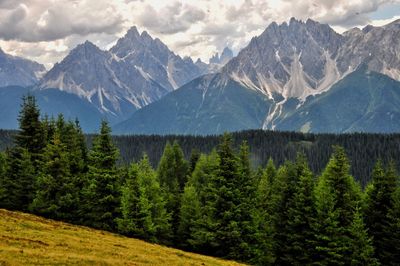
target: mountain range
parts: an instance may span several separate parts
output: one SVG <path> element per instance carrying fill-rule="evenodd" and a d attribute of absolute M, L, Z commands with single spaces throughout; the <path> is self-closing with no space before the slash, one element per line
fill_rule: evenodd
<path fill-rule="evenodd" d="M 21 95 L 29 90 L 36 95 L 41 109 L 52 116 L 62 111 L 69 118 L 78 117 L 86 131 L 96 131 L 96 123 L 105 117 L 111 122 L 116 133 L 125 134 L 215 134 L 223 132 L 259 128 L 277 130 L 291 130 L 307 132 L 398 132 L 400 128 L 400 20 L 381 27 L 366 26 L 362 29 L 355 28 L 341 34 L 337 33 L 328 25 L 319 23 L 310 19 L 304 22 L 293 18 L 288 22 L 270 24 L 261 35 L 255 37 L 234 57 L 229 47 L 211 57 L 209 64 L 198 60 L 194 63 L 190 57 L 181 58 L 158 39 L 151 37 L 145 30 L 140 34 L 134 26 L 107 52 L 88 42 L 80 44 L 44 75 L 44 67 L 39 64 L 0 52 L 0 95 L 0 109 L 4 115 L 0 120 L 0 128 L 15 128 L 16 123 L 10 123 L 18 111 L 6 111 L 18 102 Z"/>
<path fill-rule="evenodd" d="M 190 83 L 153 104 L 134 113 L 130 119 L 119 124 L 115 128 L 118 133 L 158 133 L 213 134 L 231 130 L 260 128 L 278 130 L 291 130 L 307 132 L 351 132 L 356 131 L 379 132 L 394 132 L 400 130 L 400 124 L 396 120 L 400 104 L 398 100 L 400 73 L 400 51 L 399 46 L 400 20 L 382 27 L 367 26 L 363 29 L 352 29 L 340 35 L 326 24 L 321 24 L 310 19 L 304 22 L 292 18 L 289 23 L 271 23 L 260 36 L 256 37 L 221 69 L 219 73 L 212 76 L 205 76 Z M 244 96 L 255 94 L 258 100 L 252 101 Z M 168 117 L 168 126 L 164 126 L 163 117 Z M 194 111 L 190 112 L 186 106 L 190 103 Z M 232 95 L 243 94 L 239 99 L 235 99 Z M 162 116 L 156 114 L 160 110 L 169 110 L 161 112 Z M 227 102 L 234 103 L 234 109 Z M 188 91 L 196 91 L 187 96 Z M 259 105 L 261 99 L 263 104 Z"/>

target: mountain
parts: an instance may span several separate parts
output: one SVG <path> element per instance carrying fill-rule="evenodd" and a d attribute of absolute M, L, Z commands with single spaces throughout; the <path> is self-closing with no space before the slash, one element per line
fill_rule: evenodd
<path fill-rule="evenodd" d="M 391 133 L 400 131 L 400 82 L 380 73 L 368 70 L 367 66 L 362 66 L 354 72 L 353 72 L 337 83 L 327 92 L 317 97 L 312 97 L 308 98 L 304 105 L 297 109 L 293 113 L 289 113 L 275 125 L 277 130 L 293 130 L 305 132 L 323 132 L 327 133 L 358 132 Z"/>
<path fill-rule="evenodd" d="M 14 56 L 7 54 L 0 48 L 0 87 L 11 86 L 29 86 L 33 85 L 38 82 L 38 81 L 41 76 L 46 70 L 44 66 L 38 63 L 19 57 Z"/>
<path fill-rule="evenodd" d="M 114 127 L 114 133 L 157 134 L 190 134 L 203 135 L 218 134 L 227 131 L 236 131 L 244 129 L 255 129 L 260 127 L 271 103 L 263 94 L 257 91 L 249 90 L 239 83 L 221 74 L 210 74 L 196 79 L 177 90 L 167 95 L 160 100 L 135 112 L 132 117 Z"/>
<path fill-rule="evenodd" d="M 44 76 L 39 88 L 40 90 L 57 89 L 72 94 L 76 95 L 90 103 L 109 118 L 111 122 L 129 114 L 154 100 L 159 98 L 169 91 L 160 85 L 149 77 L 138 68 L 124 61 L 114 57 L 111 53 L 101 50 L 93 44 L 87 41 L 83 44 L 79 45 L 69 53 L 69 55 L 56 65 Z"/>
<path fill-rule="evenodd" d="M 197 65 L 189 58 L 182 58 L 172 52 L 158 39 L 154 39 L 145 31 L 140 34 L 134 26 L 108 51 L 104 51 L 88 41 L 78 46 L 69 53 L 67 57 L 53 67 L 43 78 L 37 90 L 58 89 L 76 95 L 90 103 L 112 122 L 120 121 L 126 118 L 136 110 L 153 102 L 182 85 L 203 73 Z"/>
<path fill-rule="evenodd" d="M 233 56 L 233 52 L 229 47 L 225 47 L 220 56 L 218 52 L 217 52 L 209 59 L 209 63 L 207 66 L 208 68 L 210 73 L 213 72 L 217 72 L 228 62 L 235 56 Z"/>
<path fill-rule="evenodd" d="M 210 76 L 205 76 L 193 83 L 187 84 L 163 100 L 148 106 L 139 112 L 134 113 L 130 119 L 115 127 L 120 133 L 161 133 L 173 131 L 175 133 L 209 134 L 247 128 L 247 121 L 258 121 L 250 126 L 269 129 L 299 130 L 317 132 L 380 131 L 391 132 L 400 130 L 395 122 L 396 116 L 393 105 L 400 105 L 399 98 L 395 97 L 397 87 L 396 82 L 400 80 L 400 53 L 398 36 L 400 36 L 400 20 L 382 27 L 367 26 L 363 29 L 353 29 L 340 35 L 327 25 L 310 20 L 303 22 L 293 18 L 287 23 L 271 23 L 261 35 L 252 39 L 249 44 L 232 59 L 212 78 L 213 82 L 209 83 Z M 216 91 L 214 98 L 202 97 L 201 116 L 195 111 L 183 113 L 186 105 L 198 98 L 199 91 L 198 84 L 204 84 L 200 91 Z M 236 96 L 225 92 L 230 91 L 226 84 L 233 84 L 240 89 L 243 98 L 227 111 L 227 116 L 216 116 L 220 108 L 226 110 L 224 104 Z M 257 112 L 257 117 L 239 116 L 255 103 L 246 98 L 256 92 L 264 104 L 263 109 L 267 112 Z M 365 106 L 370 106 L 368 116 L 357 122 L 353 120 L 342 124 L 334 118 L 340 112 L 344 120 L 354 115 L 361 119 L 361 114 L 366 111 Z M 383 125 L 379 119 L 385 111 L 394 113 L 390 125 Z M 327 111 L 324 119 L 318 119 L 319 112 L 312 113 L 305 111 L 312 105 L 315 111 L 319 108 Z M 340 101 L 352 104 L 345 99 L 351 99 L 357 102 L 362 97 L 364 103 L 344 108 Z M 149 119 L 158 110 L 162 110 L 155 121 Z M 178 114 L 189 122 L 187 126 L 182 119 L 173 119 Z M 204 117 L 213 118 L 211 125 L 204 122 Z M 390 87 L 388 94 L 380 95 Z M 387 97 L 393 93 L 391 101 Z M 323 109 L 330 105 L 333 109 Z M 213 124 L 220 125 L 217 130 Z M 343 108 L 337 110 L 338 105 Z M 167 122 L 161 123 L 164 118 Z"/>
<path fill-rule="evenodd" d="M 209 62 L 211 64 L 218 64 L 223 66 L 224 65 L 230 60 L 233 58 L 233 52 L 229 47 L 225 47 L 221 54 L 221 56 L 219 56 L 219 53 L 214 54 L 210 59 Z"/>
<path fill-rule="evenodd" d="M 35 90 L 33 91 L 29 88 L 17 86 L 0 87 L 0 113 L 2 114 L 0 117 L 0 124 L 2 129 L 14 129 L 18 128 L 18 120 L 19 108 L 15 108 L 21 105 L 23 96 L 29 93 L 34 95 L 37 99 L 37 103 L 41 111 L 42 115 L 46 114 L 50 117 L 57 117 L 59 113 L 62 113 L 66 119 L 73 120 L 79 118 L 81 126 L 85 132 L 96 132 L 99 128 L 100 123 L 104 115 L 98 111 L 95 107 L 77 95 L 61 91 L 57 89 L 39 90 Z"/>
<path fill-rule="evenodd" d="M 196 66 L 190 57 L 181 58 L 181 57 L 175 54 L 163 43 L 157 38 L 153 39 L 145 30 L 140 35 L 136 27 L 132 27 L 123 38 L 119 39 L 115 46 L 110 49 L 110 52 L 124 61 L 140 69 L 159 84 L 163 87 L 170 91 L 174 90 L 204 73 Z"/>

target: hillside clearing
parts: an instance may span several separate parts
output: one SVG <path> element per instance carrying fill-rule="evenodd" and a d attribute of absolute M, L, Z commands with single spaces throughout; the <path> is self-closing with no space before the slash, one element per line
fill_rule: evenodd
<path fill-rule="evenodd" d="M 72 225 L 43 218 L 28 214 L 0 209 L 0 265 L 63 265 L 67 264 L 84 265 L 196 265 L 241 265 L 238 263 L 186 252 L 149 243 L 143 241 L 85 227 Z"/>

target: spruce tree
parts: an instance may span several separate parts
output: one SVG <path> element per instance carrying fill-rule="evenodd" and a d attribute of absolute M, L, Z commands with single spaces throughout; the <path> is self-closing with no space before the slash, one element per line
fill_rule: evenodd
<path fill-rule="evenodd" d="M 256 204 L 255 202 L 256 210 L 256 224 L 258 227 L 258 238 L 259 246 L 258 248 L 261 252 L 257 256 L 258 260 L 257 264 L 266 265 L 272 264 L 274 260 L 273 255 L 273 249 L 272 226 L 271 219 L 272 213 L 270 213 L 271 209 L 271 201 L 272 185 L 275 180 L 277 172 L 273 160 L 270 158 L 265 169 L 261 169 L 259 175 L 261 176 L 257 179 L 258 183 L 256 195 Z"/>
<path fill-rule="evenodd" d="M 215 250 L 215 255 L 227 257 L 239 260 L 247 260 L 251 257 L 254 251 L 248 243 L 253 240 L 255 227 L 253 223 L 251 199 L 255 199 L 251 189 L 251 178 L 242 174 L 242 165 L 248 164 L 239 161 L 232 147 L 232 136 L 225 133 L 218 148 L 218 168 L 215 176 L 212 176 L 211 183 L 214 199 L 209 202 L 213 211 L 211 220 L 213 223 L 211 227 L 215 230 L 214 236 L 211 245 Z"/>
<path fill-rule="evenodd" d="M 368 231 L 363 221 L 362 212 L 361 214 L 360 208 L 357 208 L 354 216 L 353 221 L 350 227 L 350 235 L 351 261 L 351 265 L 361 265 L 359 266 L 368 265 L 378 265 L 378 261 L 374 257 L 374 250 L 370 236 L 368 235 Z"/>
<path fill-rule="evenodd" d="M 46 144 L 46 133 L 43 125 L 40 120 L 40 111 L 37 105 L 35 97 L 31 95 L 22 97 L 23 102 L 21 108 L 18 119 L 19 123 L 19 130 L 15 138 L 16 146 L 26 149 L 30 154 L 32 162 L 36 170 L 38 170 L 41 159 L 41 155 L 44 148 Z"/>
<path fill-rule="evenodd" d="M 87 164 L 87 150 L 84 138 L 83 132 L 79 126 L 79 122 L 77 120 L 75 123 L 71 121 L 65 122 L 62 120 L 63 122 L 57 122 L 57 128 L 60 134 L 61 141 L 65 144 L 68 151 L 68 157 L 71 175 L 81 175 L 86 172 Z M 62 116 L 58 118 L 62 119 Z"/>
<path fill-rule="evenodd" d="M 366 200 L 365 217 L 365 221 L 370 234 L 373 238 L 373 243 L 376 256 L 382 264 L 389 265 L 392 260 L 392 255 L 387 252 L 392 248 L 394 242 L 396 242 L 394 233 L 390 227 L 391 223 L 389 213 L 393 208 L 394 204 L 393 197 L 397 187 L 398 178 L 393 163 L 392 163 L 387 172 L 383 169 L 382 161 L 379 160 L 374 167 L 372 174 L 372 181 L 371 185 L 367 191 Z"/>
<path fill-rule="evenodd" d="M 201 218 L 202 211 L 200 203 L 199 197 L 195 188 L 191 185 L 187 184 L 184 190 L 181 200 L 178 232 L 180 247 L 191 250 L 195 250 L 196 243 L 196 239 L 194 239 L 194 236 L 199 229 L 199 222 Z"/>
<path fill-rule="evenodd" d="M 167 202 L 166 208 L 172 220 L 171 220 L 173 236 L 173 241 L 177 241 L 177 231 L 179 222 L 180 202 L 183 191 L 184 186 L 187 180 L 187 176 L 189 172 L 189 167 L 188 163 L 184 160 L 183 152 L 180 147 L 176 140 L 172 146 L 167 142 L 163 155 L 160 160 L 158 168 L 158 175 L 162 189 L 164 192 L 164 196 Z"/>
<path fill-rule="evenodd" d="M 200 151 L 197 149 L 193 149 L 191 152 L 190 158 L 189 163 L 190 161 L 189 168 L 190 173 L 192 173 L 194 170 L 199 159 L 201 155 Z"/>
<path fill-rule="evenodd" d="M 83 223 L 99 229 L 111 230 L 115 229 L 114 219 L 117 217 L 118 213 L 119 203 L 118 170 L 116 164 L 119 152 L 112 141 L 111 134 L 111 130 L 107 122 L 102 121 L 100 133 L 94 140 L 92 149 L 90 151 L 88 157 L 88 170 L 86 183 L 82 192 L 83 202 L 84 205 L 82 210 L 84 219 Z"/>
<path fill-rule="evenodd" d="M 383 264 L 390 265 L 396 265 L 400 260 L 400 188 L 398 185 L 392 196 L 393 204 L 391 208 L 388 213 L 388 225 L 387 230 L 392 234 L 387 238 L 387 242 L 384 250 L 382 251 L 381 260 L 382 266 Z"/>
<path fill-rule="evenodd" d="M 79 202 L 79 192 L 81 188 L 78 185 L 79 183 L 76 176 L 71 175 L 69 166 L 70 162 L 66 145 L 61 142 L 60 135 L 57 130 L 51 141 L 44 150 L 43 161 L 36 183 L 36 191 L 34 199 L 30 207 L 32 211 L 46 217 L 74 222 L 77 222 L 78 217 L 77 213 Z"/>
<path fill-rule="evenodd" d="M 200 213 L 199 217 L 193 217 L 189 220 L 185 219 L 183 215 L 180 216 L 180 222 L 181 234 L 186 235 L 190 234 L 190 238 L 186 239 L 182 236 L 180 236 L 183 246 L 192 250 L 208 254 L 212 254 L 211 249 L 214 242 L 215 234 L 215 228 L 214 213 L 217 211 L 213 203 L 215 202 L 215 189 L 211 182 L 218 172 L 218 156 L 215 150 L 213 150 L 210 155 L 201 155 L 192 174 L 189 179 L 187 185 L 191 187 L 195 190 L 196 196 L 192 190 L 187 191 L 188 195 L 184 195 L 185 200 L 182 199 L 182 203 L 189 204 L 189 199 L 192 198 L 199 201 Z M 182 213 L 182 208 L 186 208 L 186 205 L 181 207 L 181 215 Z M 190 232 L 186 231 L 182 231 L 189 228 Z"/>
<path fill-rule="evenodd" d="M 312 225 L 315 232 L 315 241 L 314 248 L 315 252 L 313 255 L 313 265 L 345 265 L 345 252 L 347 252 L 349 244 L 349 240 L 343 238 L 344 229 L 340 226 L 339 215 L 339 209 L 336 208 L 336 204 L 335 193 L 325 178 L 321 178 L 318 182 L 315 191 L 315 198 L 316 216 L 315 223 Z M 349 264 L 351 262 L 351 258 L 348 261 Z"/>
<path fill-rule="evenodd" d="M 292 203 L 288 205 L 287 214 L 287 223 L 286 227 L 282 228 L 285 232 L 286 238 L 285 243 L 282 247 L 282 256 L 279 260 L 289 265 L 304 265 L 312 263 L 313 249 L 313 236 L 314 238 L 313 223 L 315 218 L 314 197 L 314 184 L 313 175 L 308 165 L 304 155 L 299 154 L 295 164 L 298 181 L 291 199 Z"/>
<path fill-rule="evenodd" d="M 361 198 L 361 189 L 350 174 L 350 166 L 347 157 L 343 148 L 336 146 L 334 152 L 318 183 L 317 188 L 316 199 L 317 217 L 314 225 L 316 232 L 316 249 L 315 260 L 323 265 L 327 263 L 344 264 L 350 264 L 351 260 L 352 247 L 350 244 L 351 237 L 350 230 L 354 217 L 356 209 L 359 206 Z"/>
<path fill-rule="evenodd" d="M 122 217 L 117 220 L 118 228 L 122 233 L 156 242 L 162 242 L 170 237 L 170 228 L 169 217 L 165 208 L 165 203 L 156 173 L 152 168 L 146 155 L 142 160 L 138 163 L 133 163 L 130 168 L 128 177 L 122 187 L 121 202 L 121 209 Z"/>
<path fill-rule="evenodd" d="M 16 146 L 7 151 L 5 173 L 0 184 L 0 207 L 12 210 L 16 210 L 27 211 L 29 205 L 33 199 L 35 190 L 34 186 L 36 177 L 30 154 L 28 150 L 19 146 Z"/>

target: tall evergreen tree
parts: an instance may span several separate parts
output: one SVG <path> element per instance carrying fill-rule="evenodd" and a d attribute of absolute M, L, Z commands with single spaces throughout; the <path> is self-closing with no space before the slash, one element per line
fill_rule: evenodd
<path fill-rule="evenodd" d="M 317 210 L 317 218 L 315 224 L 315 229 L 317 232 L 316 249 L 315 259 L 323 264 L 327 263 L 350 264 L 351 260 L 352 247 L 350 243 L 351 236 L 350 231 L 350 227 L 353 223 L 355 211 L 361 200 L 361 189 L 349 173 L 350 169 L 349 163 L 343 147 L 336 147 L 330 160 L 319 181 L 316 194 Z"/>
<path fill-rule="evenodd" d="M 195 249 L 196 241 L 194 238 L 195 234 L 200 230 L 199 226 L 199 222 L 201 218 L 202 212 L 199 196 L 194 186 L 188 184 L 185 188 L 181 199 L 180 212 L 180 216 L 179 225 L 177 233 L 178 233 L 180 246 L 186 249 L 193 250 Z"/>
<path fill-rule="evenodd" d="M 117 216 L 119 207 L 119 203 L 118 170 L 116 164 L 118 157 L 118 151 L 112 141 L 111 134 L 111 130 L 107 122 L 102 121 L 100 133 L 94 140 L 92 149 L 90 150 L 88 158 L 89 164 L 89 169 L 87 175 L 87 180 L 84 188 L 82 194 L 84 205 L 83 211 L 84 219 L 84 223 L 97 228 L 108 230 L 113 230 L 115 227 L 114 220 Z"/>
<path fill-rule="evenodd" d="M 118 227 L 121 232 L 130 235 L 154 241 L 161 242 L 170 237 L 170 230 L 169 217 L 165 208 L 165 202 L 157 177 L 156 172 L 152 169 L 147 157 L 145 155 L 142 160 L 137 164 L 132 164 L 129 172 L 129 176 L 122 188 L 121 205 L 122 218 L 117 219 Z"/>
<path fill-rule="evenodd" d="M 272 213 L 271 210 L 272 185 L 276 178 L 277 172 L 273 160 L 270 158 L 265 169 L 261 169 L 259 175 L 261 175 L 257 179 L 258 183 L 256 195 L 256 204 L 255 202 L 256 210 L 256 223 L 258 227 L 258 238 L 259 246 L 258 250 L 262 251 L 258 256 L 258 264 L 267 265 L 274 263 L 273 246 L 273 230 L 271 220 Z"/>
<path fill-rule="evenodd" d="M 15 146 L 7 152 L 5 173 L 3 178 L 0 182 L 0 206 L 5 209 L 27 211 L 29 205 L 33 199 L 35 190 L 34 186 L 36 178 L 35 175 L 35 170 L 33 166 L 30 154 L 28 150 L 19 146 Z"/>
<path fill-rule="evenodd" d="M 212 254 L 211 253 L 210 249 L 213 244 L 215 236 L 214 219 L 214 212 L 216 211 L 212 203 L 215 201 L 215 190 L 210 181 L 217 175 L 218 169 L 218 156 L 215 150 L 213 150 L 210 155 L 201 155 L 192 174 L 189 179 L 187 185 L 190 189 L 185 190 L 186 195 L 183 195 L 180 217 L 180 240 L 183 246 L 186 248 L 204 253 Z M 197 217 L 197 200 L 199 201 L 200 213 L 199 217 Z M 188 216 L 190 212 L 188 211 L 193 211 L 194 216 L 190 218 Z M 193 200 L 193 206 L 189 206 L 191 200 Z M 185 236 L 190 236 L 191 236 L 185 239 Z"/>
<path fill-rule="evenodd" d="M 285 232 L 285 244 L 281 246 L 282 257 L 277 260 L 289 265 L 304 265 L 312 263 L 313 249 L 313 242 L 314 232 L 312 226 L 315 218 L 314 197 L 313 199 L 314 185 L 313 175 L 304 156 L 304 155 L 299 154 L 295 163 L 297 179 L 298 179 L 296 187 L 295 185 L 294 193 L 290 199 L 292 203 L 288 205 L 287 214 L 287 226 L 282 228 Z"/>
<path fill-rule="evenodd" d="M 398 185 L 396 189 L 392 196 L 393 201 L 393 205 L 391 209 L 390 209 L 388 213 L 389 223 L 388 230 L 392 235 L 387 239 L 388 241 L 386 244 L 386 249 L 382 251 L 383 253 L 381 258 L 384 258 L 382 264 L 387 263 L 387 265 L 397 265 L 400 260 L 400 188 Z"/>
<path fill-rule="evenodd" d="M 372 175 L 372 182 L 370 187 L 367 191 L 365 214 L 365 219 L 367 227 L 373 239 L 373 243 L 376 254 L 376 256 L 383 265 L 393 265 L 393 258 L 400 251 L 392 248 L 400 244 L 398 239 L 399 235 L 392 227 L 393 223 L 392 217 L 389 213 L 393 211 L 395 202 L 394 198 L 396 190 L 398 187 L 398 177 L 393 163 L 391 163 L 387 171 L 385 171 L 380 160 L 375 165 Z"/>
<path fill-rule="evenodd" d="M 71 175 L 81 175 L 86 172 L 87 164 L 87 150 L 85 141 L 83 133 L 79 125 L 79 123 L 77 120 L 75 123 L 71 121 L 65 122 L 62 116 L 59 116 L 57 123 L 57 129 L 60 133 L 60 137 L 61 141 L 65 144 L 68 151 L 68 157 Z"/>
<path fill-rule="evenodd" d="M 193 149 L 191 152 L 190 159 L 189 163 L 190 161 L 189 170 L 191 174 L 194 170 L 199 159 L 201 155 L 200 151 L 197 149 Z"/>
<path fill-rule="evenodd" d="M 172 146 L 167 142 L 163 155 L 160 160 L 158 168 L 158 175 L 167 203 L 166 207 L 168 212 L 171 217 L 172 230 L 174 238 L 173 241 L 176 241 L 177 232 L 178 228 L 181 196 L 182 195 L 184 186 L 186 182 L 189 171 L 189 164 L 185 161 L 182 150 L 176 140 Z"/>
<path fill-rule="evenodd" d="M 208 203 L 213 211 L 211 220 L 213 223 L 212 227 L 215 231 L 211 246 L 216 250 L 215 254 L 219 256 L 224 256 L 240 260 L 248 260 L 254 251 L 249 244 L 250 240 L 254 235 L 254 227 L 252 213 L 251 203 L 250 199 L 254 199 L 254 195 L 248 194 L 252 178 L 242 175 L 240 164 L 244 165 L 245 163 L 240 163 L 232 148 L 232 136 L 225 133 L 218 148 L 218 166 L 216 175 L 211 178 L 211 183 L 214 199 Z"/>
<path fill-rule="evenodd" d="M 374 257 L 374 251 L 371 238 L 369 236 L 365 224 L 364 225 L 362 214 L 359 208 L 357 208 L 354 217 L 353 221 L 350 227 L 350 244 L 352 252 L 351 255 L 351 265 L 361 265 L 359 266 L 368 265 L 378 265 L 378 261 Z"/>
<path fill-rule="evenodd" d="M 19 131 L 15 137 L 15 141 L 17 146 L 25 149 L 30 153 L 32 162 L 36 170 L 38 169 L 40 162 L 41 158 L 41 154 L 46 144 L 46 136 L 44 128 L 40 120 L 40 111 L 37 105 L 35 97 L 33 95 L 29 95 L 22 98 L 23 101 L 19 115 L 18 122 L 19 120 Z"/>
<path fill-rule="evenodd" d="M 44 150 L 43 161 L 38 178 L 36 182 L 36 191 L 34 199 L 30 207 L 34 212 L 50 218 L 66 220 L 67 221 L 76 222 L 78 217 L 77 213 L 79 202 L 79 192 L 80 190 L 79 183 L 76 176 L 71 175 L 70 171 L 68 151 L 65 144 L 61 142 L 59 133 L 56 131 L 51 142 L 47 146 Z"/>

